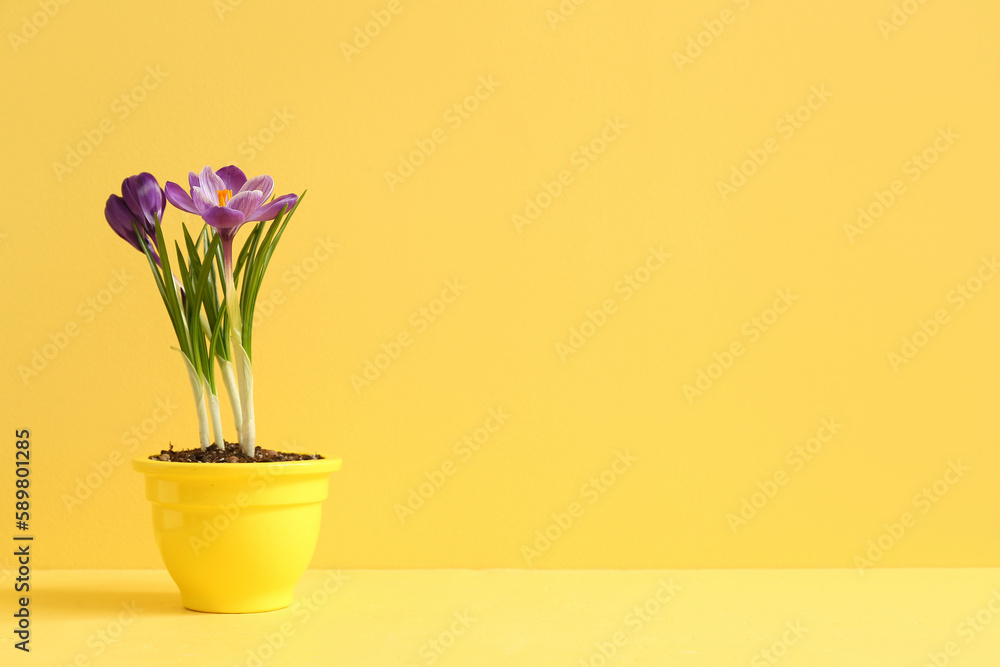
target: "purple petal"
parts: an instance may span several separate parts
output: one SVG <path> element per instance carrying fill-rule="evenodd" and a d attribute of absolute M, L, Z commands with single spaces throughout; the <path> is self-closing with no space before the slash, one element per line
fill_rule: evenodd
<path fill-rule="evenodd" d="M 194 205 L 199 215 L 204 215 L 206 211 L 218 206 L 218 197 L 216 196 L 209 197 L 201 187 L 192 189 L 193 201 Z M 217 193 L 213 192 L 214 196 Z"/>
<path fill-rule="evenodd" d="M 257 190 L 261 192 L 263 196 L 263 201 L 267 201 L 271 196 L 273 192 L 273 179 L 267 175 L 263 175 L 259 176 L 256 176 L 247 181 L 242 190 L 246 191 Z"/>
<path fill-rule="evenodd" d="M 228 204 L 229 207 L 238 210 L 247 218 L 257 211 L 264 199 L 263 194 L 257 190 L 244 190 L 233 197 Z"/>
<path fill-rule="evenodd" d="M 218 170 L 217 174 L 223 181 L 225 185 L 225 189 L 231 190 L 233 194 L 240 192 L 247 180 L 245 174 L 237 167 L 233 165 L 229 165 Z"/>
<path fill-rule="evenodd" d="M 164 194 L 155 178 L 146 171 L 137 175 L 125 179 L 122 184 L 123 199 L 137 220 L 143 224 L 149 234 L 154 233 L 156 216 L 161 219 L 165 205 Z"/>
<path fill-rule="evenodd" d="M 198 175 L 195 172 L 191 171 L 189 173 L 189 185 L 191 189 L 198 188 L 200 187 L 200 183 Z"/>
<path fill-rule="evenodd" d="M 168 181 L 166 184 L 166 199 L 175 207 L 192 214 L 200 214 L 199 210 L 195 205 L 190 195 L 181 188 L 178 184 Z"/>
<path fill-rule="evenodd" d="M 274 219 L 286 205 L 289 210 L 295 205 L 298 196 L 294 194 L 287 194 L 276 199 L 257 210 L 255 214 L 246 220 L 246 222 L 257 221 L 266 221 Z"/>
<path fill-rule="evenodd" d="M 225 184 L 221 178 L 212 170 L 210 166 L 205 166 L 200 175 L 200 189 L 212 198 L 217 200 L 216 193 L 220 190 L 226 189 Z"/>
<path fill-rule="evenodd" d="M 133 225 L 134 218 L 128 206 L 122 197 L 115 195 L 111 195 L 106 202 L 105 215 L 106 219 L 113 230 L 123 239 L 128 242 L 139 251 L 142 250 Z"/>
<path fill-rule="evenodd" d="M 241 211 L 223 206 L 217 206 L 201 214 L 206 222 L 221 233 L 227 233 L 230 237 L 245 221 L 245 216 Z"/>

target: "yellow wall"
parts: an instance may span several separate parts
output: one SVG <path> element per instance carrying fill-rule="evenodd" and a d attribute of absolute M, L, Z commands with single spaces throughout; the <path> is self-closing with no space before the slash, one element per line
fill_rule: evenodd
<path fill-rule="evenodd" d="M 102 218 L 104 201 L 125 176 L 144 170 L 183 183 L 188 170 L 237 162 L 248 174 L 272 173 L 279 193 L 309 189 L 309 196 L 282 241 L 264 287 L 254 348 L 259 443 L 344 457 L 344 469 L 335 475 L 315 567 L 436 567 L 854 566 L 878 539 L 888 548 L 873 566 L 997 564 L 1000 280 L 994 280 L 1000 235 L 996 214 L 999 7 L 985 2 L 718 0 L 679 3 L 548 0 L 514 3 L 193 1 L 159 3 L 10 0 L 0 9 L 4 196 L 0 264 L 4 292 L 2 401 L 8 458 L 15 428 L 31 428 L 34 448 L 34 526 L 42 542 L 35 564 L 45 567 L 159 567 L 139 477 L 127 458 L 196 442 L 196 424 L 182 361 L 171 349 L 171 329 L 141 256 L 114 236 Z M 11 466 L 2 467 L 2 504 L 10 503 Z M 171 208 L 167 227 L 191 217 Z"/>

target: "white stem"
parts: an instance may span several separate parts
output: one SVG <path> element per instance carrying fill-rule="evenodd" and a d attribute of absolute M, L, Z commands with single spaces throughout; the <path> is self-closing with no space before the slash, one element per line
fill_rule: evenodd
<path fill-rule="evenodd" d="M 209 429 L 208 414 L 205 401 L 205 393 L 202 381 L 200 375 L 188 359 L 182 354 L 183 359 L 187 368 L 195 402 L 198 417 L 200 445 L 203 450 L 207 449 L 210 443 L 209 438 Z"/>
<path fill-rule="evenodd" d="M 234 365 L 230 362 L 220 357 L 219 361 L 222 375 L 222 379 L 229 397 L 235 424 L 238 434 L 242 429 L 242 422 L 243 420 L 239 392 Z"/>
<path fill-rule="evenodd" d="M 205 394 L 208 402 L 209 414 L 211 418 L 212 431 L 215 443 L 220 449 L 225 449 L 225 444 L 222 426 L 219 402 L 217 394 L 213 393 L 206 380 L 204 383 Z"/>
<path fill-rule="evenodd" d="M 211 337 L 213 329 L 209 325 L 206 313 L 202 309 L 199 313 L 202 330 L 205 333 L 208 340 L 211 340 Z"/>
<path fill-rule="evenodd" d="M 242 345 L 242 322 L 232 274 L 226 276 L 226 287 L 227 301 L 230 317 L 230 328 L 233 356 L 239 383 L 240 406 L 242 411 L 239 441 L 244 454 L 252 458 L 255 453 L 255 426 L 253 396 L 253 376 L 249 357 Z"/>
<path fill-rule="evenodd" d="M 239 335 L 234 333 L 232 343 L 236 369 L 239 380 L 240 398 L 242 413 L 242 423 L 240 433 L 240 443 L 243 451 L 248 457 L 253 457 L 255 453 L 255 426 L 253 396 L 253 376 L 250 361 L 241 343 Z"/>
<path fill-rule="evenodd" d="M 175 275 L 171 273 L 171 277 L 172 277 L 176 295 L 177 295 L 178 303 L 183 303 L 182 295 L 184 292 L 184 288 L 182 284 L 179 279 Z"/>

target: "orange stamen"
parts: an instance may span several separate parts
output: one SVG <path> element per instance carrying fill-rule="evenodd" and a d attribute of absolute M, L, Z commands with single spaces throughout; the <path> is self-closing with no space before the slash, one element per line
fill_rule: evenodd
<path fill-rule="evenodd" d="M 219 203 L 219 206 L 225 206 L 232 197 L 232 191 L 228 189 L 223 190 L 217 190 L 217 194 Z"/>

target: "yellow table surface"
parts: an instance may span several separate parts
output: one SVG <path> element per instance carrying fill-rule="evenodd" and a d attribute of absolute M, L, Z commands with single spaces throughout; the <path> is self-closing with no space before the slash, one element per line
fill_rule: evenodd
<path fill-rule="evenodd" d="M 855 570 L 687 570 L 637 571 L 397 570 L 309 571 L 297 589 L 295 605 L 283 611 L 248 615 L 207 615 L 182 609 L 176 589 L 165 571 L 105 570 L 33 572 L 31 653 L 13 649 L 10 580 L 6 584 L 0 665 L 345 665 L 406 667 L 412 665 L 594 665 L 733 665 L 888 666 L 958 665 L 967 667 L 1000 665 L 1000 569 L 884 569 L 859 573 Z"/>

